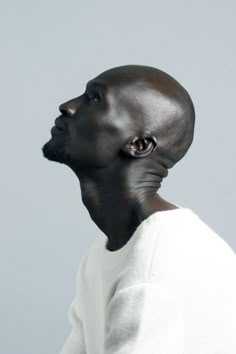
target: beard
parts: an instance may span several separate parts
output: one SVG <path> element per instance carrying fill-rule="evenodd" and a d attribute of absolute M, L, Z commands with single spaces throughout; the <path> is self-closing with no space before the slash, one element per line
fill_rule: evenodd
<path fill-rule="evenodd" d="M 65 152 L 64 139 L 60 139 L 57 137 L 52 137 L 48 142 L 44 144 L 42 148 L 43 156 L 49 160 L 52 161 L 64 164 L 66 160 Z"/>

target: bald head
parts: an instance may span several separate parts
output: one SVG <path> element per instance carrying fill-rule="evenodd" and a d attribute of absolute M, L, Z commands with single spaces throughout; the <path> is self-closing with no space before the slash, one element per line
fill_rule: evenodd
<path fill-rule="evenodd" d="M 186 154 L 192 142 L 194 133 L 195 115 L 194 106 L 190 96 L 183 86 L 172 77 L 166 73 L 158 69 L 152 67 L 139 65 L 127 65 L 118 67 L 105 71 L 94 79 L 97 82 L 101 82 L 108 86 L 116 92 L 115 96 L 116 100 L 121 105 L 125 103 L 126 108 L 132 118 L 132 122 L 136 134 L 140 135 L 153 136 L 155 154 L 152 155 L 161 161 L 167 168 L 171 168 L 176 163 Z"/>

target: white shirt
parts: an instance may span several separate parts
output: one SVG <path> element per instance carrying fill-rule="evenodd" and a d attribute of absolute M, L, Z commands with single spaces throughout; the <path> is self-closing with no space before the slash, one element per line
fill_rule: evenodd
<path fill-rule="evenodd" d="M 138 226 L 133 235 L 123 247 L 115 252 L 106 249 L 107 236 L 102 232 L 82 258 L 77 276 L 76 294 L 69 310 L 69 318 L 71 326 L 71 332 L 59 354 L 236 354 L 236 255 L 227 243 L 215 232 L 211 229 L 191 210 L 186 207 L 172 210 L 157 212 L 151 215 Z"/>

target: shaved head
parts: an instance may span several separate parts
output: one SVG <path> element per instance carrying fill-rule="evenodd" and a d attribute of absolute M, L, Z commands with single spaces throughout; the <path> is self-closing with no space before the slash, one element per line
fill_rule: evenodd
<path fill-rule="evenodd" d="M 158 69 L 152 67 L 139 65 L 128 65 L 117 67 L 104 72 L 94 79 L 105 83 L 111 87 L 119 87 L 119 95 L 117 91 L 116 99 L 121 105 L 125 102 L 125 106 L 133 120 L 132 124 L 136 127 L 136 135 L 148 133 L 156 139 L 155 155 L 167 168 L 171 168 L 176 163 L 186 154 L 193 140 L 195 119 L 195 112 L 193 103 L 188 93 L 183 86 L 168 74 Z"/>

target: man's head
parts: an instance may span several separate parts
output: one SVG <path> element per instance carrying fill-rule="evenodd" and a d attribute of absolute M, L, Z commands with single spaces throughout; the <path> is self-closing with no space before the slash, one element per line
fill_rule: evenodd
<path fill-rule="evenodd" d="M 153 159 L 166 168 L 170 168 L 184 156 L 192 143 L 194 131 L 195 116 L 193 103 L 187 91 L 172 77 L 160 70 L 151 67 L 138 65 L 128 65 L 114 68 L 104 72 L 92 80 L 88 82 L 85 93 L 62 104 L 59 108 L 61 115 L 55 121 L 55 126 L 52 130 L 52 137 L 42 148 L 44 155 L 47 159 L 65 164 L 73 168 L 83 169 L 107 167 L 118 158 L 123 159 L 125 163 L 129 163 L 129 159 L 143 158 L 148 159 Z"/>

